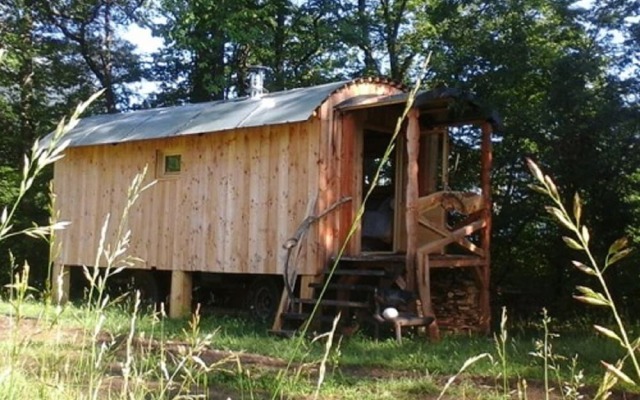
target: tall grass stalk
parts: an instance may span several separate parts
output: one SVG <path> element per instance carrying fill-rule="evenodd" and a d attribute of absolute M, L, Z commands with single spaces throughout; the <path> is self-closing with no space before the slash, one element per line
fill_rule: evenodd
<path fill-rule="evenodd" d="M 467 359 L 457 373 L 449 378 L 445 384 L 438 397 L 437 400 L 441 400 L 446 393 L 450 387 L 460 375 L 470 367 L 483 359 L 487 358 L 493 362 L 493 357 L 488 353 L 483 353 L 476 356 Z"/>
<path fill-rule="evenodd" d="M 507 354 L 507 350 L 508 332 L 506 327 L 507 319 L 508 319 L 506 307 L 503 307 L 502 310 L 500 324 L 500 330 L 498 334 L 494 334 L 494 340 L 498 359 L 499 359 L 501 367 L 502 383 L 502 391 L 504 396 L 507 397 L 510 392 L 508 381 Z"/>
<path fill-rule="evenodd" d="M 551 319 L 548 314 L 547 310 L 543 308 L 542 313 L 543 339 L 536 341 L 536 351 L 530 354 L 541 359 L 543 363 L 543 379 L 545 400 L 549 400 L 550 393 L 551 393 L 549 372 L 553 367 L 557 372 L 559 368 L 555 368 L 554 355 L 551 348 L 551 339 L 553 335 L 550 331 L 550 327 Z"/>
<path fill-rule="evenodd" d="M 544 365 L 543 369 L 544 377 L 545 400 L 549 400 L 550 391 L 549 384 L 549 362 L 551 355 L 549 340 L 550 333 L 549 328 L 550 319 L 546 309 L 543 309 L 543 325 L 544 329 L 543 344 L 542 350 L 543 352 L 542 356 Z"/>
<path fill-rule="evenodd" d="M 340 319 L 340 314 L 339 312 L 333 321 L 331 330 L 323 335 L 318 336 L 313 340 L 315 341 L 325 337 L 327 338 L 325 346 L 325 351 L 322 359 L 320 363 L 317 383 L 316 385 L 316 389 L 313 396 L 314 400 L 318 399 L 318 398 L 322 384 L 325 378 L 326 370 L 326 364 L 332 348 L 334 336 Z"/>
<path fill-rule="evenodd" d="M 25 235 L 30 237 L 50 239 L 56 230 L 63 229 L 68 223 L 60 221 L 50 221 L 50 225 L 36 225 L 21 229 L 15 229 L 13 223 L 17 211 L 25 196 L 33 186 L 36 179 L 45 169 L 63 157 L 64 150 L 68 147 L 69 141 L 64 136 L 79 123 L 79 116 L 102 92 L 98 92 L 86 101 L 78 105 L 68 122 L 63 118 L 58 125 L 46 144 L 36 139 L 29 154 L 25 154 L 21 180 L 17 195 L 12 204 L 4 206 L 0 215 L 0 242 L 11 237 Z M 15 390 L 19 390 L 16 380 L 16 375 L 19 369 L 18 361 L 22 359 L 22 355 L 28 343 L 28 339 L 22 336 L 20 330 L 23 304 L 28 292 L 33 290 L 28 284 L 30 268 L 26 261 L 20 271 L 14 267 L 15 261 L 12 256 L 11 266 L 17 270 L 11 283 L 6 286 L 10 292 L 9 301 L 13 311 L 13 319 L 11 337 L 11 358 L 8 370 L 0 371 L 0 386 L 8 379 L 6 397 L 11 398 L 20 394 Z"/>
<path fill-rule="evenodd" d="M 618 343 L 625 352 L 625 356 L 613 364 L 601 361 L 606 370 L 596 398 L 604 398 L 608 397 L 610 389 L 620 380 L 635 387 L 639 387 L 640 379 L 640 365 L 636 352 L 640 338 L 632 340 L 629 336 L 629 331 L 621 316 L 605 279 L 605 272 L 613 265 L 628 255 L 632 250 L 628 246 L 628 240 L 624 238 L 619 239 L 610 246 L 607 254 L 602 264 L 597 261 L 590 247 L 590 231 L 582 222 L 582 201 L 578 193 L 574 194 L 571 214 L 565 207 L 557 187 L 552 178 L 544 174 L 533 160 L 528 159 L 527 164 L 538 184 L 530 185 L 532 189 L 547 196 L 551 200 L 553 205 L 545 208 L 560 224 L 571 232 L 571 236 L 563 236 L 563 240 L 568 247 L 574 250 L 581 251 L 586 257 L 586 263 L 576 260 L 572 261 L 573 266 L 583 273 L 595 278 L 599 287 L 598 291 L 584 286 L 577 286 L 578 295 L 572 296 L 577 300 L 593 306 L 603 307 L 609 310 L 615 322 L 615 329 L 611 329 L 598 325 L 594 325 L 595 331 Z M 632 376 L 622 371 L 626 360 L 630 360 Z"/>

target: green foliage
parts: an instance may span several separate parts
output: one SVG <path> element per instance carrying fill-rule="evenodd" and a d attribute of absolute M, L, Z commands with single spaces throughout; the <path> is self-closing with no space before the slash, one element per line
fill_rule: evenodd
<path fill-rule="evenodd" d="M 625 351 L 625 356 L 620 358 L 613 364 L 601 361 L 606 370 L 599 389 L 596 398 L 609 398 L 611 389 L 619 380 L 636 388 L 640 387 L 640 365 L 636 352 L 640 338 L 633 339 L 627 324 L 623 319 L 604 274 L 615 264 L 629 255 L 632 250 L 628 247 L 628 239 L 622 238 L 616 240 L 609 248 L 603 264 L 596 261 L 591 249 L 591 235 L 587 226 L 582 223 L 582 201 L 578 193 L 574 195 L 571 212 L 565 207 L 557 187 L 554 182 L 548 175 L 544 175 L 539 167 L 533 161 L 528 160 L 529 169 L 538 183 L 531 187 L 537 192 L 544 194 L 552 201 L 553 205 L 546 207 L 547 211 L 562 225 L 571 232 L 571 236 L 562 236 L 563 241 L 570 249 L 582 252 L 587 259 L 586 263 L 574 260 L 573 264 L 580 272 L 596 279 L 598 286 L 595 290 L 586 286 L 576 286 L 577 294 L 572 297 L 577 300 L 588 305 L 607 308 L 615 322 L 615 329 L 610 329 L 601 325 L 593 325 L 596 331 L 620 346 Z M 630 376 L 622 370 L 628 358 L 631 372 Z"/>
<path fill-rule="evenodd" d="M 492 282 L 497 293 L 518 293 L 536 306 L 547 306 L 552 312 L 569 308 L 565 293 L 585 279 L 581 273 L 562 267 L 572 250 L 551 239 L 562 231 L 542 212 L 542 200 L 531 195 L 523 159 L 524 155 L 557 172 L 557 186 L 573 193 L 579 188 L 588 210 L 583 217 L 592 229 L 594 250 L 602 254 L 618 232 L 626 231 L 632 241 L 640 243 L 640 150 L 640 76 L 636 70 L 640 36 L 637 21 L 640 5 L 637 1 L 604 0 L 582 9 L 568 1 L 540 0 L 373 0 L 265 0 L 161 0 L 153 3 L 136 0 L 55 0 L 49 1 L 7 0 L 0 3 L 0 48 L 7 51 L 0 67 L 0 179 L 11 182 L 34 139 L 54 129 L 55 116 L 100 88 L 106 88 L 105 98 L 93 106 L 92 112 L 124 111 L 134 102 L 158 106 L 246 95 L 248 69 L 259 64 L 268 68 L 266 87 L 272 91 L 364 75 L 385 74 L 401 82 L 416 81 L 412 67 L 434 52 L 428 77 L 434 86 L 447 85 L 474 92 L 502 116 L 504 129 L 496 134 L 493 171 L 495 215 L 493 227 Z M 461 127 L 451 145 L 460 167 L 452 173 L 452 186 L 466 187 L 478 169 L 477 133 Z M 138 54 L 122 36 L 129 23 L 147 25 L 165 44 L 152 58 Z M 614 296 L 627 308 L 638 307 L 638 274 L 623 268 L 612 271 Z M 26 223 L 45 220 L 45 178 L 32 198 L 27 198 L 17 219 Z M 130 85 L 145 79 L 156 82 L 159 90 L 148 98 L 141 98 Z M 11 245 L 18 260 L 26 258 L 30 244 Z M 2 189 L 1 198 L 11 198 L 11 189 Z M 637 262 L 639 255 L 631 255 L 628 262 Z M 0 259 L 7 259 L 6 250 L 1 250 Z"/>
<path fill-rule="evenodd" d="M 254 0 L 230 1 L 200 0 L 196 1 L 164 0 L 159 2 L 157 12 L 167 21 L 153 26 L 154 33 L 164 39 L 165 47 L 156 54 L 156 67 L 153 72 L 160 83 L 161 92 L 157 93 L 154 101 L 159 104 L 172 104 L 186 101 L 197 102 L 227 98 L 234 95 L 246 96 L 248 75 L 250 66 L 263 66 L 269 69 L 266 86 L 271 91 L 323 83 L 336 77 L 334 70 L 341 65 L 332 65 L 339 39 L 334 32 L 333 25 L 337 19 L 329 2 L 315 2 L 299 3 L 286 0 L 275 0 L 263 2 Z"/>

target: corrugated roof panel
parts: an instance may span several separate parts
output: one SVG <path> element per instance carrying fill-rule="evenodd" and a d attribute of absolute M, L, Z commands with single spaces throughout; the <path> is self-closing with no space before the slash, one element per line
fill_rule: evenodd
<path fill-rule="evenodd" d="M 259 107 L 260 103 L 259 99 L 244 98 L 227 101 L 211 103 L 204 103 L 208 105 L 192 118 L 186 121 L 178 135 L 186 135 L 227 130 L 236 128 L 244 120 L 254 112 Z"/>

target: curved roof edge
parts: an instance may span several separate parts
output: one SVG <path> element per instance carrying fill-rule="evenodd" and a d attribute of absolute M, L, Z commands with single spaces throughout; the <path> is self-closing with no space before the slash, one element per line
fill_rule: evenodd
<path fill-rule="evenodd" d="M 104 114 L 84 118 L 64 137 L 70 140 L 70 147 L 118 143 L 224 131 L 236 129 L 306 121 L 313 115 L 314 111 L 336 92 L 352 84 L 369 83 L 387 84 L 404 90 L 404 86 L 388 79 L 379 77 L 347 80 L 303 88 L 298 88 L 265 94 L 257 99 L 249 97 L 135 111 L 121 114 Z M 46 146 L 52 136 L 48 135 L 41 141 L 41 146 Z"/>

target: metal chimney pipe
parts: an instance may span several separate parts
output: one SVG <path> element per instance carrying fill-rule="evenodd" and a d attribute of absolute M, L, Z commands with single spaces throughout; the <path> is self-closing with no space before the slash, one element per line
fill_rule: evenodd
<path fill-rule="evenodd" d="M 251 98 L 259 98 L 263 95 L 265 91 L 264 86 L 265 73 L 267 68 L 262 66 L 255 66 L 249 68 L 249 94 Z"/>

